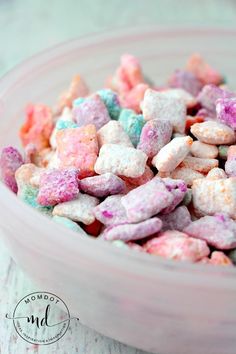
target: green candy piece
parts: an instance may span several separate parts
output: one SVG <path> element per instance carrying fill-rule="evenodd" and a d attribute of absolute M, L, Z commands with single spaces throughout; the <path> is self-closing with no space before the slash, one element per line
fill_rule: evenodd
<path fill-rule="evenodd" d="M 116 120 L 118 120 L 121 109 L 117 93 L 109 89 L 104 89 L 100 90 L 96 93 L 98 94 L 105 105 L 107 109 L 111 119 Z"/>
<path fill-rule="evenodd" d="M 129 135 L 130 139 L 134 146 L 135 147 L 136 147 L 140 139 L 141 132 L 143 127 L 146 122 L 144 119 L 143 115 L 139 114 L 136 114 L 133 110 L 129 109 L 122 109 L 122 110 L 119 117 L 119 121 L 128 135 Z"/>
<path fill-rule="evenodd" d="M 71 121 L 63 120 L 61 119 L 57 121 L 56 125 L 56 129 L 59 130 L 70 128 L 77 128 L 78 126 L 77 124 Z"/>
<path fill-rule="evenodd" d="M 229 147 L 230 146 L 225 145 L 221 145 L 218 147 L 219 153 L 219 158 L 225 160 L 227 159 L 227 155 Z"/>
<path fill-rule="evenodd" d="M 82 228 L 75 222 L 71 220 L 68 218 L 55 215 L 55 216 L 52 217 L 53 220 L 58 223 L 63 225 L 72 230 L 84 234 L 82 235 L 86 235 L 86 234 Z"/>
<path fill-rule="evenodd" d="M 49 206 L 42 206 L 37 202 L 37 198 L 39 189 L 28 184 L 27 183 L 24 187 L 23 186 L 18 194 L 18 195 L 22 201 L 41 212 L 49 216 L 53 215 L 52 214 L 52 210 L 53 208 Z"/>

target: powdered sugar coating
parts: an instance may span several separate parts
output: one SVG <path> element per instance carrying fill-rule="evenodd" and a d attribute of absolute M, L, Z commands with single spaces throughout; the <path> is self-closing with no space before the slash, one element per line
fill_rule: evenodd
<path fill-rule="evenodd" d="M 75 168 L 79 169 L 79 174 L 81 178 L 89 176 L 94 175 L 94 166 L 97 159 L 98 150 L 98 146 L 96 133 L 96 129 L 94 125 L 87 125 L 82 127 L 76 128 L 69 128 L 58 131 L 56 139 L 57 139 L 57 155 L 59 162 L 59 168 Z"/>
<path fill-rule="evenodd" d="M 217 214 L 213 216 L 205 216 L 199 219 L 194 221 L 185 228 L 184 232 L 193 237 L 204 240 L 210 245 L 216 248 L 221 250 L 226 249 L 232 249 L 236 247 L 236 222 L 229 217 L 225 214 Z"/>
<path fill-rule="evenodd" d="M 170 172 L 174 171 L 177 166 L 182 162 L 189 152 L 193 141 L 191 137 L 187 136 L 185 137 L 177 137 L 173 139 L 158 152 L 156 156 L 153 157 L 152 163 L 159 171 L 164 172 Z"/>
<path fill-rule="evenodd" d="M 114 195 L 108 197 L 101 203 L 96 207 L 94 208 L 93 212 L 97 220 L 98 220 L 102 223 L 107 226 L 119 224 L 124 223 L 128 223 L 128 218 L 125 209 L 121 203 L 121 199 L 124 195 Z"/>
<path fill-rule="evenodd" d="M 193 205 L 199 215 L 213 215 L 216 213 L 228 213 L 228 215 L 234 219 L 236 219 L 236 178 L 230 177 L 231 178 L 214 180 L 208 179 L 199 179 L 194 181 L 192 186 L 193 200 Z"/>
<path fill-rule="evenodd" d="M 198 141 L 193 141 L 190 151 L 193 156 L 195 157 L 202 158 L 213 159 L 217 157 L 218 155 L 218 148 L 214 145 L 206 144 L 202 142 Z"/>
<path fill-rule="evenodd" d="M 173 88 L 181 88 L 185 90 L 194 96 L 198 96 L 197 95 L 200 91 L 203 85 L 203 83 L 192 73 L 188 71 L 182 70 L 176 70 L 170 78 L 169 81 L 169 86 Z"/>
<path fill-rule="evenodd" d="M 0 172 L 1 178 L 4 184 L 16 194 L 18 189 L 15 177 L 15 173 L 18 168 L 24 163 L 23 158 L 18 150 L 11 146 L 4 148 L 1 153 L 0 160 Z"/>
<path fill-rule="evenodd" d="M 111 121 L 106 124 L 100 129 L 98 130 L 97 135 L 99 147 L 100 147 L 105 144 L 118 144 L 130 147 L 134 147 L 128 135 L 124 129 L 120 122 L 115 121 Z"/>
<path fill-rule="evenodd" d="M 162 222 L 159 218 L 155 217 L 135 224 L 123 224 L 112 226 L 109 227 L 104 230 L 100 237 L 105 240 L 111 241 L 116 240 L 121 240 L 126 242 L 131 241 L 138 240 L 149 236 L 154 234 L 160 230 L 162 226 Z"/>
<path fill-rule="evenodd" d="M 73 115 L 76 122 L 80 127 L 86 125 L 91 124 L 95 125 L 96 129 L 99 129 L 104 125 L 110 121 L 110 117 L 107 109 L 105 105 L 99 95 L 96 94 L 87 98 L 80 104 L 73 108 Z"/>
<path fill-rule="evenodd" d="M 183 101 L 172 97 L 168 97 L 167 94 L 150 89 L 147 89 L 145 92 L 144 99 L 141 106 L 145 120 L 157 119 L 159 120 L 170 121 L 173 127 L 174 131 L 181 133 L 184 133 L 185 128 L 186 116 L 186 107 Z"/>
<path fill-rule="evenodd" d="M 171 204 L 162 210 L 162 214 L 168 214 L 173 211 L 178 204 L 182 201 L 187 191 L 187 187 L 186 183 L 182 180 L 173 179 L 169 178 L 163 178 L 163 183 L 164 181 L 165 186 L 169 192 L 171 192 L 173 196 L 173 200 Z"/>
<path fill-rule="evenodd" d="M 199 157 L 186 156 L 179 166 L 180 167 L 189 168 L 193 170 L 197 171 L 201 173 L 207 173 L 212 169 L 219 166 L 219 161 L 216 159 L 198 158 Z"/>
<path fill-rule="evenodd" d="M 141 151 L 134 148 L 124 146 L 116 144 L 105 144 L 100 148 L 99 156 L 95 164 L 94 168 L 96 173 L 101 174 L 109 172 L 118 175 L 129 177 L 140 177 L 144 173 L 147 159 L 147 155 Z"/>
<path fill-rule="evenodd" d="M 207 122 L 193 124 L 190 130 L 192 134 L 199 140 L 204 143 L 216 145 L 223 144 L 233 144 L 235 141 L 235 134 L 233 130 L 228 126 L 219 122 L 213 121 L 205 121 Z"/>
<path fill-rule="evenodd" d="M 223 123 L 227 125 L 233 129 L 234 130 L 236 130 L 236 97 L 232 98 L 230 98 L 218 99 L 216 103 L 216 108 L 217 118 Z"/>
<path fill-rule="evenodd" d="M 96 198 L 85 194 L 79 193 L 76 199 L 62 203 L 56 205 L 53 210 L 53 215 L 62 216 L 62 217 L 66 217 L 74 221 L 81 222 L 85 224 L 85 225 L 89 225 L 93 223 L 95 219 L 93 212 L 94 207 L 98 205 L 100 201 Z"/>
<path fill-rule="evenodd" d="M 228 176 L 232 177 L 236 177 L 236 145 L 232 145 L 228 148 L 227 155 L 227 160 L 225 164 L 225 172 L 226 172 Z"/>
<path fill-rule="evenodd" d="M 170 174 L 171 178 L 175 179 L 179 179 L 183 180 L 186 184 L 187 186 L 191 187 L 194 181 L 194 180 L 206 177 L 201 173 L 196 171 L 189 168 L 183 167 L 178 167 Z"/>
<path fill-rule="evenodd" d="M 220 98 L 229 98 L 234 96 L 236 95 L 215 85 L 211 84 L 208 85 L 205 85 L 199 94 L 197 98 L 198 100 L 201 104 L 203 108 L 204 108 L 209 112 L 208 116 L 216 116 L 216 101 Z"/>
<path fill-rule="evenodd" d="M 129 222 L 139 222 L 148 219 L 154 215 L 157 215 L 160 211 L 169 206 L 170 206 L 174 199 L 174 195 L 168 190 L 163 181 L 159 178 L 155 177 L 155 178 L 143 185 L 131 191 L 126 195 L 122 197 L 121 201 L 126 211 L 128 218 Z"/>
<path fill-rule="evenodd" d="M 77 196 L 79 191 L 77 178 L 78 176 L 78 170 L 74 169 L 70 169 L 58 170 L 50 170 L 45 172 L 41 174 L 40 178 L 39 193 L 37 199 L 38 203 L 44 206 L 53 206 L 57 204 L 75 199 Z"/>
<path fill-rule="evenodd" d="M 90 177 L 85 178 L 79 181 L 79 186 L 80 190 L 86 193 L 96 197 L 106 197 L 109 195 L 125 193 L 126 187 L 125 183 L 122 179 L 115 175 L 111 173 L 107 173 L 98 176 Z"/>
<path fill-rule="evenodd" d="M 177 231 L 167 231 L 160 234 L 159 237 L 156 237 L 147 242 L 144 246 L 145 250 L 149 253 L 155 255 L 175 260 L 188 261 L 192 262 L 196 262 L 205 257 L 209 255 L 210 251 L 205 241 L 189 237 L 185 234 Z"/>
<path fill-rule="evenodd" d="M 142 150 L 149 158 L 153 158 L 160 150 L 163 147 L 168 143 L 169 143 L 171 138 L 172 132 L 172 126 L 170 122 L 168 121 L 163 121 L 156 119 L 152 119 L 154 120 L 147 121 L 142 130 L 139 143 L 138 142 L 137 149 L 138 149 Z"/>
<path fill-rule="evenodd" d="M 185 206 L 180 206 L 170 213 L 165 215 L 160 215 L 159 217 L 162 221 L 162 231 L 171 230 L 183 231 L 183 229 L 191 223 L 191 217 L 187 207 Z"/>

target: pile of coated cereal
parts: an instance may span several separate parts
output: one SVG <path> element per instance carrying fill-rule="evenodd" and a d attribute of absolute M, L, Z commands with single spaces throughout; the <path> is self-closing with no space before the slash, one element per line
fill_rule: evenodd
<path fill-rule="evenodd" d="M 131 248 L 137 251 L 177 260 L 232 266 L 236 261 L 236 144 L 236 94 L 223 85 L 223 77 L 197 54 L 190 56 L 185 69 L 175 71 L 164 87 L 156 87 L 144 78 L 139 62 L 134 56 L 126 54 L 121 57 L 121 62 L 114 75 L 107 80 L 105 88 L 91 94 L 80 75 L 74 77 L 67 91 L 61 95 L 54 111 L 42 104 L 29 104 L 26 110 L 26 119 L 19 132 L 24 151 L 24 156 L 12 146 L 2 149 L 0 160 L 1 177 L 4 183 L 25 202 L 54 220 L 74 230 L 81 237 L 96 237 L 113 243 L 119 247 Z"/>

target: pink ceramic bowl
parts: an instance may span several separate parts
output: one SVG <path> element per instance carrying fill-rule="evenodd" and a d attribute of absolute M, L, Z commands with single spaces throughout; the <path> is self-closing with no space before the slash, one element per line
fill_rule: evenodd
<path fill-rule="evenodd" d="M 131 345 L 159 354 L 235 354 L 236 342 L 236 270 L 232 268 L 215 267 L 170 261 L 129 250 L 119 249 L 107 243 L 91 238 L 85 239 L 53 222 L 21 202 L 0 183 L 0 223 L 4 238 L 10 249 L 12 256 L 32 279 L 39 284 L 39 288 L 53 292 L 64 299 L 73 314 L 79 316 L 81 322 L 106 335 Z M 0 148 L 9 144 L 18 145 L 17 131 L 24 118 L 23 110 L 27 102 L 44 102 L 50 104 L 54 103 L 57 96 L 68 84 L 71 77 L 80 72 L 87 80 L 92 90 L 101 87 L 107 75 L 113 72 L 122 53 L 129 52 L 138 56 L 143 64 L 145 73 L 159 84 L 163 83 L 173 69 L 183 66 L 186 59 L 192 52 L 199 52 L 216 67 L 220 69 L 229 79 L 230 84 L 236 84 L 235 60 L 236 56 L 236 31 L 196 29 L 170 29 L 150 28 L 109 33 L 82 38 L 56 47 L 32 58 L 9 73 L 0 81 Z"/>

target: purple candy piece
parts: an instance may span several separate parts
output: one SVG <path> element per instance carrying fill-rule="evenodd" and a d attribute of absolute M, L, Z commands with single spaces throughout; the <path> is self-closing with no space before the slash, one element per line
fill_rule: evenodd
<path fill-rule="evenodd" d="M 96 94 L 92 96 L 87 98 L 81 103 L 77 106 L 73 108 L 73 116 L 79 127 L 90 124 L 94 124 L 96 126 L 97 130 L 110 121 L 110 117 L 107 109 L 105 105 L 101 99 L 99 95 Z"/>
<path fill-rule="evenodd" d="M 227 214 L 216 214 L 213 216 L 205 216 L 193 222 L 186 227 L 183 231 L 192 237 L 198 238 L 206 241 L 210 245 L 218 249 L 223 250 L 232 249 L 236 247 L 236 224 L 234 220 L 230 218 Z"/>
<path fill-rule="evenodd" d="M 119 194 L 124 193 L 126 189 L 126 185 L 124 181 L 122 179 L 115 175 L 111 173 L 108 173 L 104 174 L 92 177 L 88 177 L 83 179 L 79 182 L 79 189 L 86 193 L 96 197 L 106 197 L 109 195 Z"/>
<path fill-rule="evenodd" d="M 139 222 L 148 219 L 152 216 L 158 214 L 162 210 L 172 204 L 174 197 L 173 193 L 169 191 L 166 187 L 164 182 L 159 178 L 155 177 L 150 181 L 143 185 L 142 185 L 135 189 L 130 191 L 127 195 L 123 196 L 121 200 L 122 203 L 125 208 L 128 218 L 129 222 Z"/>
<path fill-rule="evenodd" d="M 186 183 L 182 180 L 179 179 L 163 178 L 163 182 L 164 182 L 166 187 L 168 191 L 172 193 L 173 197 L 173 200 L 171 204 L 164 209 L 162 210 L 162 214 L 168 214 L 173 211 L 178 204 L 183 200 L 185 195 L 187 191 L 187 187 Z"/>
<path fill-rule="evenodd" d="M 176 70 L 172 76 L 169 80 L 169 86 L 172 88 L 181 88 L 188 92 L 194 96 L 198 96 L 197 95 L 200 91 L 201 90 L 203 85 L 199 79 L 192 73 L 188 71 L 180 70 Z"/>
<path fill-rule="evenodd" d="M 16 171 L 24 162 L 22 157 L 18 150 L 11 146 L 10 146 L 3 149 L 0 158 L 0 172 L 1 178 L 4 184 L 15 193 L 17 193 L 18 189 L 15 177 L 15 173 Z"/>
<path fill-rule="evenodd" d="M 133 224 L 122 224 L 106 228 L 100 237 L 105 240 L 112 241 L 117 240 L 121 240 L 125 242 L 137 240 L 147 237 L 156 233 L 160 230 L 162 226 L 162 222 L 159 218 L 155 217 L 150 219 L 149 219 L 139 223 Z"/>
<path fill-rule="evenodd" d="M 155 119 L 148 121 L 144 126 L 142 130 L 139 143 L 137 147 L 137 149 L 139 149 L 143 151 L 150 158 L 154 157 L 160 150 L 165 145 L 170 142 L 171 137 L 172 133 L 172 124 L 168 121 L 162 121 L 158 119 Z"/>
<path fill-rule="evenodd" d="M 94 214 L 97 220 L 98 220 L 102 223 L 107 226 L 119 224 L 128 222 L 128 220 L 125 209 L 121 203 L 121 199 L 124 195 L 113 195 L 115 196 L 110 196 L 105 199 L 104 201 L 94 208 Z"/>
<path fill-rule="evenodd" d="M 185 206 L 179 206 L 181 207 L 177 207 L 174 211 L 167 215 L 161 215 L 157 216 L 162 220 L 163 225 L 162 226 L 162 231 L 170 230 L 174 230 L 181 231 L 191 223 L 191 217 L 187 207 Z"/>
<path fill-rule="evenodd" d="M 44 206 L 53 206 L 59 203 L 66 202 L 72 200 L 76 198 L 79 192 L 78 181 L 78 170 L 74 169 L 64 169 L 59 170 L 55 169 L 51 170 L 45 172 L 41 174 L 40 178 L 39 191 L 37 199 L 38 203 Z"/>
<path fill-rule="evenodd" d="M 236 155 L 234 158 L 228 159 L 227 160 L 225 164 L 225 170 L 226 174 L 230 177 L 236 177 Z"/>
<path fill-rule="evenodd" d="M 222 98 L 217 100 L 216 103 L 216 108 L 217 118 L 223 123 L 229 126 L 233 129 L 236 130 L 236 97 L 234 98 Z"/>
<path fill-rule="evenodd" d="M 205 85 L 199 94 L 197 98 L 200 103 L 204 108 L 208 110 L 210 115 L 214 117 L 215 117 L 216 103 L 216 101 L 220 98 L 230 98 L 235 96 L 235 94 L 226 90 L 222 89 L 219 87 L 212 84 L 208 84 L 210 85 Z"/>

